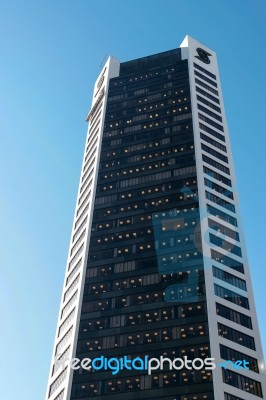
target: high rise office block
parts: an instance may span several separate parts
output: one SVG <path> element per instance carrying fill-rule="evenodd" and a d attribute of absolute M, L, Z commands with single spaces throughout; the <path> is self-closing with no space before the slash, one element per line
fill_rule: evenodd
<path fill-rule="evenodd" d="M 253 400 L 265 397 L 264 365 L 247 258 L 241 225 L 233 164 L 216 57 L 214 52 L 190 37 L 186 37 L 180 48 L 122 63 L 112 57 L 108 59 L 95 84 L 91 109 L 86 119 L 89 123 L 58 322 L 47 391 L 46 400 L 75 400 L 79 399 L 118 400 L 152 399 L 161 400 Z M 155 370 L 149 375 L 146 370 L 125 368 L 114 374 L 112 368 L 71 369 L 68 359 L 98 358 L 98 367 L 104 359 L 126 357 L 130 359 L 150 357 L 188 360 L 199 359 L 194 368 L 172 368 L 166 359 L 162 369 Z M 216 368 L 210 369 L 201 366 L 199 360 L 215 358 Z M 237 360 L 245 360 L 247 368 L 235 366 Z"/>

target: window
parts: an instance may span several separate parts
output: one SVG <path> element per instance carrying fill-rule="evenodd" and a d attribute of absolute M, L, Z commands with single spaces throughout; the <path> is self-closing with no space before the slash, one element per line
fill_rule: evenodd
<path fill-rule="evenodd" d="M 210 119 L 203 115 L 199 113 L 198 114 L 199 119 L 210 125 L 211 125 L 217 129 L 223 132 L 224 130 L 223 126 Z"/>
<path fill-rule="evenodd" d="M 226 152 L 226 146 L 223 145 L 218 142 L 217 141 L 202 133 L 200 133 L 200 135 L 201 139 L 210 144 L 225 152 Z"/>
<path fill-rule="evenodd" d="M 224 155 L 211 148 L 210 147 L 205 145 L 206 144 L 201 143 L 201 146 L 202 150 L 203 150 L 208 153 L 222 161 L 226 163 L 228 163 L 228 158 Z"/>
<path fill-rule="evenodd" d="M 237 241 L 239 241 L 239 234 L 231 229 L 230 229 L 219 223 L 212 220 L 213 219 L 208 219 L 208 223 L 209 227 L 216 231 L 225 235 Z"/>
<path fill-rule="evenodd" d="M 220 353 L 221 357 L 225 360 L 229 360 L 234 362 L 238 360 L 244 360 L 248 362 L 249 363 L 248 368 L 252 371 L 258 373 L 259 373 L 258 363 L 257 359 L 235 350 L 221 344 L 220 345 Z"/>
<path fill-rule="evenodd" d="M 66 350 L 58 357 L 57 357 L 56 361 L 53 366 L 52 375 L 53 376 L 60 367 L 65 366 L 61 363 L 63 362 L 67 362 L 69 358 L 68 359 L 70 351 L 70 346 L 68 346 Z"/>
<path fill-rule="evenodd" d="M 210 233 L 210 242 L 215 245 L 220 247 L 225 250 L 236 255 L 240 257 L 242 256 L 241 248 L 237 246 Z"/>
<path fill-rule="evenodd" d="M 215 131 L 209 127 L 208 127 L 200 122 L 199 125 L 200 128 L 211 135 L 220 140 L 224 142 L 225 142 L 225 137 L 221 134 Z"/>
<path fill-rule="evenodd" d="M 225 395 L 224 399 L 227 400 L 243 400 L 242 398 L 238 397 L 235 396 L 231 394 L 225 393 Z"/>
<path fill-rule="evenodd" d="M 222 117 L 215 113 L 211 111 L 205 107 L 200 104 L 197 104 L 198 109 L 206 114 L 219 121 L 222 122 Z"/>
<path fill-rule="evenodd" d="M 211 258 L 216 261 L 242 273 L 244 273 L 244 268 L 242 263 L 231 258 L 211 249 Z"/>
<path fill-rule="evenodd" d="M 217 83 L 212 80 L 208 78 L 204 75 L 195 70 L 194 72 L 196 76 L 197 76 L 204 80 L 213 86 L 217 88 Z M 217 94 L 218 96 L 218 91 Z"/>
<path fill-rule="evenodd" d="M 58 336 L 60 336 L 60 335 L 64 329 L 68 326 L 74 317 L 75 309 L 74 307 L 73 309 L 60 326 L 58 332 Z"/>
<path fill-rule="evenodd" d="M 78 283 L 80 278 L 80 273 L 74 280 L 67 290 L 66 291 L 64 295 L 64 301 L 66 300 L 73 290 Z"/>
<path fill-rule="evenodd" d="M 218 91 L 208 85 L 196 78 L 195 79 L 196 84 L 200 85 L 201 86 L 205 89 L 214 94 L 218 96 Z"/>
<path fill-rule="evenodd" d="M 207 75 L 211 77 L 212 79 L 216 80 L 216 76 L 215 75 L 204 68 L 200 66 L 194 62 L 193 64 L 195 68 Z"/>
<path fill-rule="evenodd" d="M 224 212 L 219 210 L 216 208 L 208 204 L 207 203 L 207 207 L 208 213 L 229 223 L 237 227 L 237 222 L 236 218 L 230 216 Z"/>
<path fill-rule="evenodd" d="M 57 356 L 62 350 L 66 344 L 69 339 L 71 338 L 73 331 L 73 325 L 66 333 L 63 337 L 59 342 L 56 347 L 55 356 Z"/>
<path fill-rule="evenodd" d="M 206 178 L 204 180 L 205 185 L 211 189 L 214 190 L 219 193 L 233 200 L 233 193 L 227 189 L 221 186 Z"/>
<path fill-rule="evenodd" d="M 218 303 L 216 303 L 216 311 L 217 315 L 218 315 L 233 322 L 243 326 L 247 328 L 252 329 L 252 325 L 251 318 L 248 316 L 223 305 Z"/>
<path fill-rule="evenodd" d="M 221 113 L 221 111 L 220 107 L 219 107 L 215 105 L 209 101 L 198 95 L 197 96 L 197 100 L 211 108 L 220 113 Z"/>
<path fill-rule="evenodd" d="M 214 283 L 215 295 L 220 297 L 237 305 L 244 308 L 249 309 L 249 302 L 247 298 L 243 296 L 242 296 L 235 292 L 231 290 L 225 288 Z"/>
<path fill-rule="evenodd" d="M 222 324 L 218 323 L 218 332 L 219 336 L 220 336 L 236 343 L 245 347 L 255 350 L 255 343 L 254 338 L 244 333 L 229 327 Z"/>
<path fill-rule="evenodd" d="M 78 296 L 78 290 L 77 290 L 67 303 L 64 307 L 61 314 L 61 318 L 63 318 L 68 311 L 74 303 Z"/>
<path fill-rule="evenodd" d="M 213 101 L 218 104 L 220 104 L 220 103 L 219 99 L 211 95 L 203 90 L 197 86 L 196 87 L 196 91 L 201 94 L 205 96 L 207 98 Z"/>
<path fill-rule="evenodd" d="M 49 397 L 53 394 L 65 379 L 66 378 L 67 370 L 67 366 L 62 372 L 53 382 L 50 386 L 49 393 Z"/>
<path fill-rule="evenodd" d="M 230 175 L 230 173 L 229 168 L 228 168 L 214 160 L 208 157 L 203 154 L 202 156 L 202 160 L 210 165 L 227 174 Z"/>
<path fill-rule="evenodd" d="M 209 200 L 220 206 L 225 208 L 233 213 L 235 213 L 235 206 L 227 201 L 226 201 L 219 197 L 207 191 L 205 191 L 206 197 Z"/>
<path fill-rule="evenodd" d="M 205 166 L 203 166 L 203 169 L 204 173 L 221 182 L 231 187 L 232 186 L 231 183 L 230 179 L 227 178 L 214 171 L 209 168 Z"/>
<path fill-rule="evenodd" d="M 74 236 L 73 234 L 72 242 L 76 242 L 75 241 L 83 228 L 85 226 L 87 221 L 87 217 L 86 216 L 77 230 L 76 229 Z"/>
<path fill-rule="evenodd" d="M 64 389 L 63 389 L 54 400 L 63 400 L 64 394 Z"/>
<path fill-rule="evenodd" d="M 224 383 L 225 383 L 232 386 L 249 393 L 251 394 L 262 398 L 263 397 L 262 392 L 261 383 L 237 373 L 233 372 L 234 371 L 222 369 L 223 379 Z"/>
<path fill-rule="evenodd" d="M 66 283 L 66 287 L 68 284 L 72 279 L 80 267 L 82 262 L 82 259 L 80 259 L 70 273 L 67 278 Z"/>
<path fill-rule="evenodd" d="M 213 276 L 228 283 L 241 289 L 245 291 L 247 291 L 246 284 L 246 282 L 242 279 L 236 277 L 236 276 L 229 273 L 218 268 L 213 266 L 212 268 L 213 270 Z"/>
<path fill-rule="evenodd" d="M 73 265 L 74 265 L 76 261 L 79 257 L 83 251 L 84 247 L 84 243 L 83 243 L 72 258 L 71 257 L 71 261 L 69 263 L 68 270 L 70 270 Z"/>

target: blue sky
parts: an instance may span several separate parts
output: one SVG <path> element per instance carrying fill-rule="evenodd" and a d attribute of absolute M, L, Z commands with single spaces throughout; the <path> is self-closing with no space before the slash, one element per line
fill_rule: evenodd
<path fill-rule="evenodd" d="M 44 398 L 56 325 L 84 144 L 86 132 L 84 118 L 90 107 L 93 84 L 100 71 L 100 64 L 105 56 L 112 55 L 123 61 L 178 47 L 187 33 L 217 52 L 238 183 L 242 215 L 263 345 L 266 353 L 265 290 L 266 275 L 265 260 L 266 190 L 264 181 L 266 140 L 265 127 L 266 16 L 266 4 L 264 0 L 179 0 L 91 1 L 87 0 L 46 2 L 9 0 L 0 3 L 0 164 L 0 210 L 1 232 L 0 248 L 1 260 L 0 278 L 1 328 L 1 352 L 0 375 L 4 382 L 1 386 L 1 398 L 5 400 L 40 400 Z"/>

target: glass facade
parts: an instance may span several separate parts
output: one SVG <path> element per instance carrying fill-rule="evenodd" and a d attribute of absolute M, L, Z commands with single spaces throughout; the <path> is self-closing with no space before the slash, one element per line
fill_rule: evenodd
<path fill-rule="evenodd" d="M 180 61 L 180 51 L 174 51 L 127 63 L 121 64 L 120 76 L 110 80 L 94 211 L 87 269 L 76 357 L 106 357 L 158 357 L 163 356 L 172 358 L 185 356 L 209 357 L 209 345 L 203 265 L 200 238 L 195 236 L 195 227 L 199 221 L 197 193 L 197 184 L 188 69 L 187 61 Z M 129 371 L 111 379 L 110 371 L 74 373 L 71 399 L 88 398 L 92 396 L 109 399 L 111 395 L 134 398 L 157 399 L 213 399 L 211 371 L 166 370 L 148 377 L 146 372 Z M 174 298 L 168 299 L 169 288 L 173 288 Z M 189 383 L 190 395 L 186 395 Z"/>

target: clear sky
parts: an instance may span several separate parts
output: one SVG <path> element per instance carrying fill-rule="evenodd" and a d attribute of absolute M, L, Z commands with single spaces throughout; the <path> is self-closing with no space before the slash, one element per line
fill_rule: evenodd
<path fill-rule="evenodd" d="M 264 0 L 97 0 L 78 0 L 36 1 L 1 0 L 0 5 L 0 213 L 1 234 L 0 247 L 1 358 L 0 362 L 1 400 L 43 400 L 45 394 L 58 312 L 86 132 L 84 118 L 90 107 L 93 84 L 100 71 L 100 64 L 105 56 L 112 55 L 123 61 L 178 47 L 187 33 L 217 52 L 238 183 L 240 202 L 262 339 L 266 354 L 266 327 L 265 310 L 266 270 L 265 263 L 266 189 L 265 178 L 266 166 L 265 97 L 266 45 L 266 4 Z"/>

